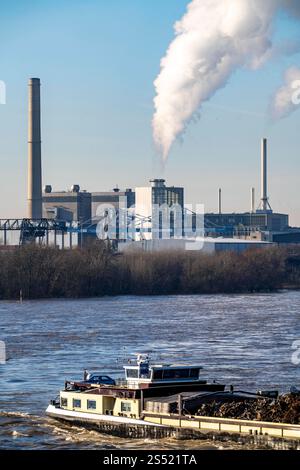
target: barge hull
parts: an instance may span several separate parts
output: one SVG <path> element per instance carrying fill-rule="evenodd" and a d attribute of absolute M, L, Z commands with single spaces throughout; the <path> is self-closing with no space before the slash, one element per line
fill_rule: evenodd
<path fill-rule="evenodd" d="M 210 440 L 222 442 L 237 442 L 242 445 L 247 445 L 263 449 L 300 450 L 300 426 L 277 423 L 248 422 L 243 420 L 203 417 L 192 418 L 173 416 L 171 420 L 168 416 L 156 418 L 152 415 L 144 416 L 144 420 L 131 419 L 127 418 L 103 415 L 94 415 L 90 413 L 71 412 L 49 405 L 46 411 L 46 415 L 61 422 L 80 426 L 90 430 L 95 430 L 99 432 L 125 438 L 149 439 L 172 438 L 183 440 Z M 269 433 L 262 434 L 257 430 L 265 429 Z M 271 430 L 276 431 L 273 435 Z"/>
<path fill-rule="evenodd" d="M 98 431 L 98 432 L 112 435 L 120 437 L 133 438 L 148 438 L 157 439 L 167 437 L 175 437 L 176 433 L 173 428 L 143 420 L 133 419 L 115 416 L 99 415 L 95 418 L 95 414 L 63 410 L 52 405 L 49 405 L 46 411 L 46 415 L 61 422 L 80 426 L 86 429 Z"/>

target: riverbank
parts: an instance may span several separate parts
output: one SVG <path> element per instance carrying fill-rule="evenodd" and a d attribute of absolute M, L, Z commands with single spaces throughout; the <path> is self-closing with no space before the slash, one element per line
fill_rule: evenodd
<path fill-rule="evenodd" d="M 274 292 L 283 288 L 300 288 L 300 247 L 286 249 L 274 248 L 258 251 L 252 250 L 239 254 L 231 252 L 217 253 L 213 255 L 191 252 L 141 253 L 135 254 L 117 255 L 103 243 L 99 242 L 82 250 L 59 250 L 49 247 L 28 246 L 15 250 L 0 253 L 0 299 L 18 299 L 21 291 L 22 299 L 77 298 L 128 295 L 172 295 Z"/>

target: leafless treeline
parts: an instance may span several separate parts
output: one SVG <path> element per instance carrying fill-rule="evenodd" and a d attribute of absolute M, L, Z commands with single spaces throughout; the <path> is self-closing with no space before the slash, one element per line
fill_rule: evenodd
<path fill-rule="evenodd" d="M 292 250 L 274 248 L 257 251 L 248 251 L 243 254 L 237 254 L 230 252 L 208 255 L 192 252 L 141 253 L 137 254 L 115 255 L 109 248 L 100 242 L 83 250 L 67 250 L 63 251 L 48 247 L 29 246 L 14 250 L 0 252 L 0 299 L 18 299 L 22 290 L 23 299 L 36 298 L 69 298 L 114 295 L 141 295 L 239 293 L 270 291 L 289 286 L 300 287 L 300 247 Z"/>

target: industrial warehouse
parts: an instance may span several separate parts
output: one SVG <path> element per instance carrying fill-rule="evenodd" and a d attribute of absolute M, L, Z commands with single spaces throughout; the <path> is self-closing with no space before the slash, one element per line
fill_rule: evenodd
<path fill-rule="evenodd" d="M 190 211 L 185 207 L 184 187 L 167 186 L 166 181 L 161 178 L 151 180 L 149 186 L 121 189 L 117 187 L 109 191 L 90 192 L 82 189 L 78 183 L 67 190 L 54 191 L 51 184 L 42 184 L 41 121 L 40 78 L 30 78 L 29 83 L 28 150 L 28 218 L 0 220 L 0 245 L 2 249 L 33 243 L 49 245 L 64 248 L 82 247 L 98 238 L 110 240 L 115 248 L 121 252 L 132 251 L 147 251 L 176 250 L 187 249 L 202 250 L 206 252 L 227 251 L 241 252 L 251 248 L 265 248 L 274 244 L 300 243 L 300 229 L 289 227 L 289 215 L 274 212 L 269 201 L 267 164 L 268 154 L 267 139 L 261 139 L 261 193 L 260 204 L 256 208 L 255 189 L 251 187 L 250 196 L 250 211 L 243 213 L 222 213 L 222 190 L 218 189 L 218 213 L 199 213 Z M 169 208 L 167 231 L 160 212 L 156 218 L 156 208 L 159 212 L 164 208 Z M 176 210 L 179 210 L 180 230 L 175 231 Z"/>

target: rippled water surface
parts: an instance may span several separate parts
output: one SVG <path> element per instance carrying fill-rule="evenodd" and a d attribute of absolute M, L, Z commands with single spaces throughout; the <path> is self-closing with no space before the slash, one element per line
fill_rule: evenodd
<path fill-rule="evenodd" d="M 6 342 L 9 359 L 5 365 L 0 365 L 0 448 L 32 449 L 61 448 L 79 449 L 108 448 L 134 448 L 161 449 L 217 447 L 214 443 L 202 441 L 184 441 L 166 440 L 158 441 L 142 440 L 134 441 L 107 436 L 75 427 L 58 424 L 44 415 L 44 411 L 50 399 L 55 397 L 63 385 L 65 378 L 81 378 L 83 368 L 104 372 L 115 377 L 120 376 L 121 358 L 133 352 L 153 350 L 162 360 L 171 361 L 186 360 L 204 365 L 203 377 L 238 386 L 243 389 L 278 388 L 281 392 L 288 391 L 291 385 L 300 385 L 299 375 L 300 367 L 293 364 L 291 358 L 293 341 L 300 339 L 300 292 L 285 292 L 278 294 L 242 296 L 204 296 L 128 297 L 66 301 L 41 301 L 18 303 L 0 301 L 0 339 Z"/>

